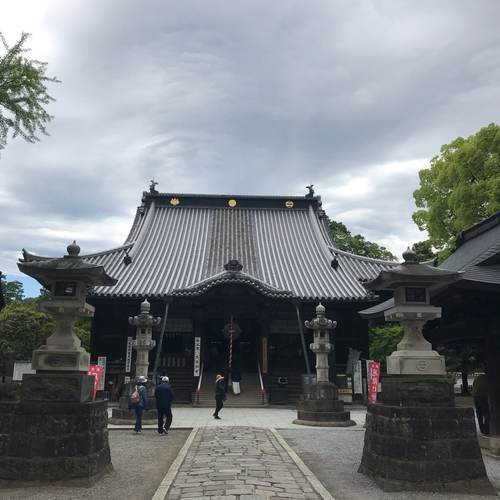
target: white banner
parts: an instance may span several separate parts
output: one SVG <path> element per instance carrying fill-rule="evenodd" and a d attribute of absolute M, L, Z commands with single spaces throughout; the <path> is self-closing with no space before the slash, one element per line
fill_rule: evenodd
<path fill-rule="evenodd" d="M 194 337 L 194 357 L 193 374 L 194 376 L 198 376 L 200 375 L 201 353 L 201 337 Z"/>
<path fill-rule="evenodd" d="M 99 390 L 104 390 L 105 384 L 106 369 L 106 365 L 107 357 L 105 356 L 99 356 L 98 359 L 97 364 L 103 367 L 102 375 L 98 389 Z"/>
<path fill-rule="evenodd" d="M 361 360 L 357 360 L 359 361 L 354 365 L 353 382 L 354 394 L 361 394 L 363 393 L 362 384 L 362 364 Z"/>
<path fill-rule="evenodd" d="M 125 371 L 126 373 L 130 373 L 131 369 L 132 355 L 133 337 L 127 337 L 126 359 L 125 364 Z"/>

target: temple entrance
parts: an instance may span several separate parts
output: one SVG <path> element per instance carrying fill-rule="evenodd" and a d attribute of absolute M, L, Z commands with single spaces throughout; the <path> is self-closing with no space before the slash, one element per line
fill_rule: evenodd
<path fill-rule="evenodd" d="M 231 373 L 235 376 L 258 372 L 258 359 L 260 336 L 260 330 L 258 321 L 250 319 L 241 319 L 233 317 L 232 324 L 233 331 L 231 336 L 231 315 L 227 318 L 220 318 L 207 321 L 204 329 L 206 334 L 204 349 L 204 365 L 207 372 L 213 372 Z"/>

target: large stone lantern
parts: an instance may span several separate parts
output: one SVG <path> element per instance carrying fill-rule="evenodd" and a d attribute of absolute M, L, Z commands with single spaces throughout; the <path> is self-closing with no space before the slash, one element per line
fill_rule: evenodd
<path fill-rule="evenodd" d="M 383 312 L 386 322 L 398 322 L 403 326 L 404 334 L 395 351 L 387 358 L 387 373 L 397 375 L 446 375 L 445 358 L 432 349 L 431 344 L 424 337 L 422 331 L 425 323 L 441 317 L 441 308 L 430 304 L 430 288 L 438 286 L 444 287 L 452 283 L 460 278 L 459 273 L 440 269 L 419 263 L 414 252 L 409 249 L 403 253 L 404 262 L 393 270 L 382 271 L 377 278 L 365 284 L 366 288 L 370 290 L 394 290 L 394 306 Z"/>
<path fill-rule="evenodd" d="M 324 306 L 320 303 L 316 308 L 316 317 L 309 321 L 305 321 L 305 326 L 313 331 L 313 343 L 310 344 L 310 349 L 316 354 L 316 382 L 304 384 L 302 397 L 298 404 L 298 418 L 294 420 L 295 424 L 327 427 L 346 426 L 356 425 L 350 418 L 350 412 L 344 410 L 344 403 L 338 399 L 338 392 L 336 386 L 329 381 L 329 372 L 328 355 L 334 347 L 330 341 L 330 333 L 336 326 L 336 322 L 326 318 Z"/>
<path fill-rule="evenodd" d="M 71 479 L 90 479 L 108 469 L 111 465 L 107 426 L 107 401 L 92 401 L 94 377 L 88 375 L 89 356 L 74 333 L 74 326 L 79 317 L 93 316 L 94 308 L 85 302 L 88 288 L 97 285 L 114 285 L 117 281 L 106 274 L 103 267 L 87 263 L 79 255 L 80 248 L 74 242 L 67 247 L 68 254 L 60 258 L 38 257 L 24 252 L 24 258 L 17 264 L 20 270 L 40 282 L 48 292 L 40 305 L 41 309 L 52 315 L 55 323 L 54 329 L 44 345 L 33 352 L 32 365 L 36 373 L 23 375 L 20 401 L 9 405 L 0 405 L 0 419 L 3 423 L 3 445 L 0 449 L 0 480 L 47 481 Z"/>
<path fill-rule="evenodd" d="M 426 322 L 440 317 L 441 309 L 430 304 L 430 294 L 431 288 L 442 289 L 459 279 L 460 274 L 418 263 L 415 253 L 409 250 L 403 254 L 404 262 L 392 270 L 383 271 L 373 280 L 364 285 L 368 290 L 394 290 L 394 306 L 387 309 L 384 314 L 386 321 L 399 322 L 403 325 L 404 335 L 395 352 L 387 357 L 387 375 L 382 378 L 382 402 L 368 405 L 363 455 L 359 471 L 371 477 L 386 491 L 408 490 L 486 493 L 493 492 L 487 477 L 477 438 L 475 419 L 473 408 L 455 407 L 453 385 L 446 375 L 444 358 L 432 349 L 431 344 L 423 337 L 422 328 Z"/>
<path fill-rule="evenodd" d="M 55 321 L 55 327 L 53 333 L 48 338 L 45 344 L 33 352 L 32 368 L 39 372 L 74 372 L 88 374 L 90 356 L 81 345 L 81 340 L 74 334 L 74 326 L 80 317 L 92 317 L 94 313 L 94 307 L 85 302 L 89 287 L 101 285 L 114 285 L 117 281 L 106 274 L 103 267 L 90 264 L 79 258 L 80 247 L 74 242 L 67 247 L 68 254 L 62 258 L 34 261 L 25 261 L 18 263 L 19 269 L 24 273 L 34 278 L 42 284 L 47 291 L 47 296 L 40 304 L 40 309 L 52 315 Z"/>

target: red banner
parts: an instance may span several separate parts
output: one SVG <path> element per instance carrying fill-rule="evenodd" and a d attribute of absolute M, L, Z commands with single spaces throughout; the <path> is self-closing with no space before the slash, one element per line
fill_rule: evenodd
<path fill-rule="evenodd" d="M 95 377 L 93 395 L 93 400 L 95 400 L 96 394 L 97 391 L 101 381 L 103 373 L 103 366 L 99 365 L 89 365 L 88 375 L 92 375 Z"/>
<path fill-rule="evenodd" d="M 369 366 L 369 387 L 368 402 L 373 404 L 377 402 L 377 398 L 378 390 L 380 375 L 380 362 L 370 361 Z"/>

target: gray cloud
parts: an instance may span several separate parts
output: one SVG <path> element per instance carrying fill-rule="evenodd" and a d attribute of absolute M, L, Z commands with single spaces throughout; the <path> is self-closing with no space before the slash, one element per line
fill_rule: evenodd
<path fill-rule="evenodd" d="M 460 2 L 361 1 L 273 2 L 146 2 L 89 0 L 77 2 L 52 1 L 32 34 L 31 44 L 47 40 L 39 56 L 49 62 L 49 70 L 63 81 L 50 89 L 58 101 L 50 107 L 56 118 L 50 125 L 51 136 L 34 145 L 12 140 L 0 159 L 0 242 L 0 269 L 14 273 L 16 252 L 25 245 L 41 253 L 59 254 L 70 236 L 80 240 L 85 250 L 99 250 L 122 242 L 147 181 L 154 175 L 163 191 L 211 192 L 270 194 L 303 194 L 305 183 L 315 183 L 330 215 L 345 221 L 353 231 L 385 244 L 396 254 L 408 243 L 421 237 L 411 220 L 412 192 L 418 185 L 416 160 L 422 169 L 442 144 L 459 135 L 467 135 L 498 118 L 500 95 L 500 33 L 497 25 L 500 5 L 494 1 Z"/>

